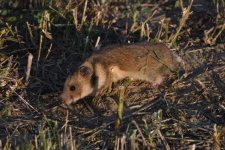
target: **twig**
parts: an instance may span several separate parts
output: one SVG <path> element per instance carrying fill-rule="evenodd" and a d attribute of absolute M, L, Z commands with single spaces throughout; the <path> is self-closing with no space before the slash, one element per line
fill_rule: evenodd
<path fill-rule="evenodd" d="M 168 143 L 165 138 L 162 134 L 160 130 L 157 130 L 158 134 L 162 140 L 165 146 L 166 150 L 170 150 L 170 145 L 169 147 Z"/>
<path fill-rule="evenodd" d="M 30 106 L 31 110 L 32 108 L 35 112 L 40 113 L 31 105 L 20 95 L 16 92 L 14 90 L 14 92 L 24 104 L 26 104 L 29 109 Z"/>
<path fill-rule="evenodd" d="M 221 145 L 220 138 L 225 135 L 225 126 L 218 132 L 216 128 L 216 126 L 214 126 L 213 139 L 213 150 L 220 150 Z"/>
<path fill-rule="evenodd" d="M 183 12 L 182 16 L 181 21 L 180 19 L 179 25 L 177 29 L 175 34 L 172 34 L 169 38 L 169 42 L 170 40 L 173 45 L 174 43 L 174 41 L 175 43 L 178 36 L 179 35 L 181 30 L 184 26 L 186 22 L 190 15 L 191 14 L 193 13 L 190 11 L 192 6 L 193 0 L 191 0 L 189 6 L 188 5 L 187 9 L 184 9 L 183 7 L 182 14 Z"/>
<path fill-rule="evenodd" d="M 84 8 L 82 16 L 81 27 L 82 29 L 83 23 L 84 23 L 86 19 L 86 14 L 85 16 L 87 8 L 87 4 L 88 0 L 85 0 Z"/>
<path fill-rule="evenodd" d="M 190 50 L 186 50 L 185 54 L 186 52 L 186 54 L 198 52 L 207 51 L 215 50 L 215 47 L 204 47 L 206 48 L 202 48 Z"/>
<path fill-rule="evenodd" d="M 124 103 L 124 99 L 125 87 L 124 86 L 120 86 L 119 89 L 119 101 L 118 110 L 117 119 L 115 125 L 115 129 L 118 130 L 120 126 L 122 121 L 123 107 Z"/>
<path fill-rule="evenodd" d="M 33 55 L 30 53 L 29 52 L 27 66 L 26 74 L 26 78 L 25 81 L 27 85 L 30 75 L 31 67 L 32 65 Z"/>
<path fill-rule="evenodd" d="M 99 46 L 100 37 L 99 35 L 96 41 L 95 48 L 98 48 Z"/>
<path fill-rule="evenodd" d="M 135 120 L 132 120 L 132 123 L 135 125 L 141 136 L 145 146 L 147 146 L 147 149 L 150 150 L 151 145 L 150 144 L 146 142 L 144 135 L 143 135 L 141 130 Z"/>

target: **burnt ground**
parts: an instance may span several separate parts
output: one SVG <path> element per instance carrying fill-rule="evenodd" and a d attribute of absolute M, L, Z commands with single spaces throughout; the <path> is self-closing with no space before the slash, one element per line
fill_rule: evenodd
<path fill-rule="evenodd" d="M 66 8 L 64 3 L 60 4 L 61 15 L 50 10 L 51 17 L 51 27 L 47 27 L 47 34 L 40 31 L 46 27 L 37 28 L 39 22 L 28 18 L 37 15 L 35 12 L 27 15 L 30 10 L 27 6 L 16 6 L 26 8 L 25 10 L 13 9 L 1 18 L 1 29 L 10 29 L 6 34 L 2 31 L 2 40 L 0 52 L 0 126 L 0 138 L 3 146 L 10 142 L 13 150 L 16 146 L 25 147 L 35 141 L 35 136 L 39 137 L 44 130 L 50 132 L 46 136 L 59 137 L 63 134 L 64 149 L 71 146 L 70 140 L 71 134 L 78 149 L 112 149 L 119 145 L 120 147 L 125 145 L 126 149 L 134 148 L 145 149 L 151 148 L 160 149 L 211 149 L 215 144 L 214 134 L 224 128 L 225 120 L 225 37 L 224 30 L 214 42 L 213 38 L 218 33 L 221 26 L 224 22 L 224 7 L 220 4 L 202 0 L 195 0 L 191 9 L 192 13 L 179 34 L 175 44 L 171 44 L 166 35 L 166 27 L 162 28 L 163 34 L 156 38 L 159 33 L 161 20 L 165 17 L 168 27 L 168 36 L 176 32 L 182 14 L 181 7 L 176 7 L 176 1 L 142 2 L 130 2 L 133 7 L 129 7 L 126 2 L 118 1 L 97 5 L 93 2 L 87 3 L 87 19 L 82 28 L 78 29 L 74 27 L 73 17 L 65 13 Z M 118 88 L 122 85 L 127 85 L 127 79 L 113 85 L 113 91 L 100 97 L 86 98 L 69 107 L 62 105 L 59 96 L 62 90 L 65 79 L 95 48 L 95 43 L 100 36 L 100 45 L 105 46 L 111 44 L 120 43 L 150 41 L 159 41 L 167 43 L 171 49 L 185 60 L 185 74 L 178 75 L 174 74 L 173 79 L 165 81 L 163 85 L 157 89 L 153 88 L 149 83 L 138 81 L 132 82 L 125 88 L 123 119 L 119 129 L 115 129 L 119 96 Z M 28 82 L 25 81 L 28 55 L 30 52 L 33 56 L 31 75 Z M 149 34 L 145 32 L 141 37 L 141 24 L 148 18 L 150 14 L 155 14 L 148 21 Z M 85 2 L 75 3 L 70 7 L 78 7 L 78 18 L 80 22 Z M 22 19 L 10 21 L 8 17 L 21 13 Z M 221 142 L 220 148 L 224 150 L 224 135 L 219 138 Z M 98 11 L 101 15 L 98 23 L 96 18 Z M 138 12 L 135 24 L 132 18 Z M 31 30 L 27 26 L 26 21 L 30 23 Z M 183 3 L 186 8 L 190 3 Z M 137 28 L 137 31 L 132 31 L 132 28 Z M 41 53 L 39 51 L 42 42 Z M 57 17 L 62 15 L 66 18 Z M 40 40 L 41 34 L 44 38 Z M 31 37 L 30 30 L 33 32 Z"/>

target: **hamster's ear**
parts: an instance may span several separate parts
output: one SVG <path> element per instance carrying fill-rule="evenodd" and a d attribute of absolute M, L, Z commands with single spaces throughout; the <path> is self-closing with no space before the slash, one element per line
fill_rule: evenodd
<path fill-rule="evenodd" d="M 93 71 L 90 67 L 86 66 L 81 66 L 79 69 L 80 74 L 85 77 L 90 77 L 91 75 L 92 77 Z"/>

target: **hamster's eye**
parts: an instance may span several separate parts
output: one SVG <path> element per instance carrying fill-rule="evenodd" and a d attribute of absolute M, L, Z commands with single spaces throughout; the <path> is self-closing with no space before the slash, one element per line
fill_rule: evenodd
<path fill-rule="evenodd" d="M 74 85 L 70 86 L 70 91 L 74 91 L 76 89 Z"/>

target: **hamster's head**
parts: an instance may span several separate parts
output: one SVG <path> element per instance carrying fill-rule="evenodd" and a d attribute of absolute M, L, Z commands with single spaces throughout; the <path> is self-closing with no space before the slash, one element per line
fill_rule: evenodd
<path fill-rule="evenodd" d="M 72 102 L 76 102 L 80 99 L 92 94 L 94 90 L 94 86 L 92 81 L 93 79 L 93 69 L 91 66 L 83 65 L 78 68 L 78 69 L 73 75 L 68 77 L 65 82 L 63 92 L 61 95 L 62 102 L 68 105 L 72 103 Z"/>

